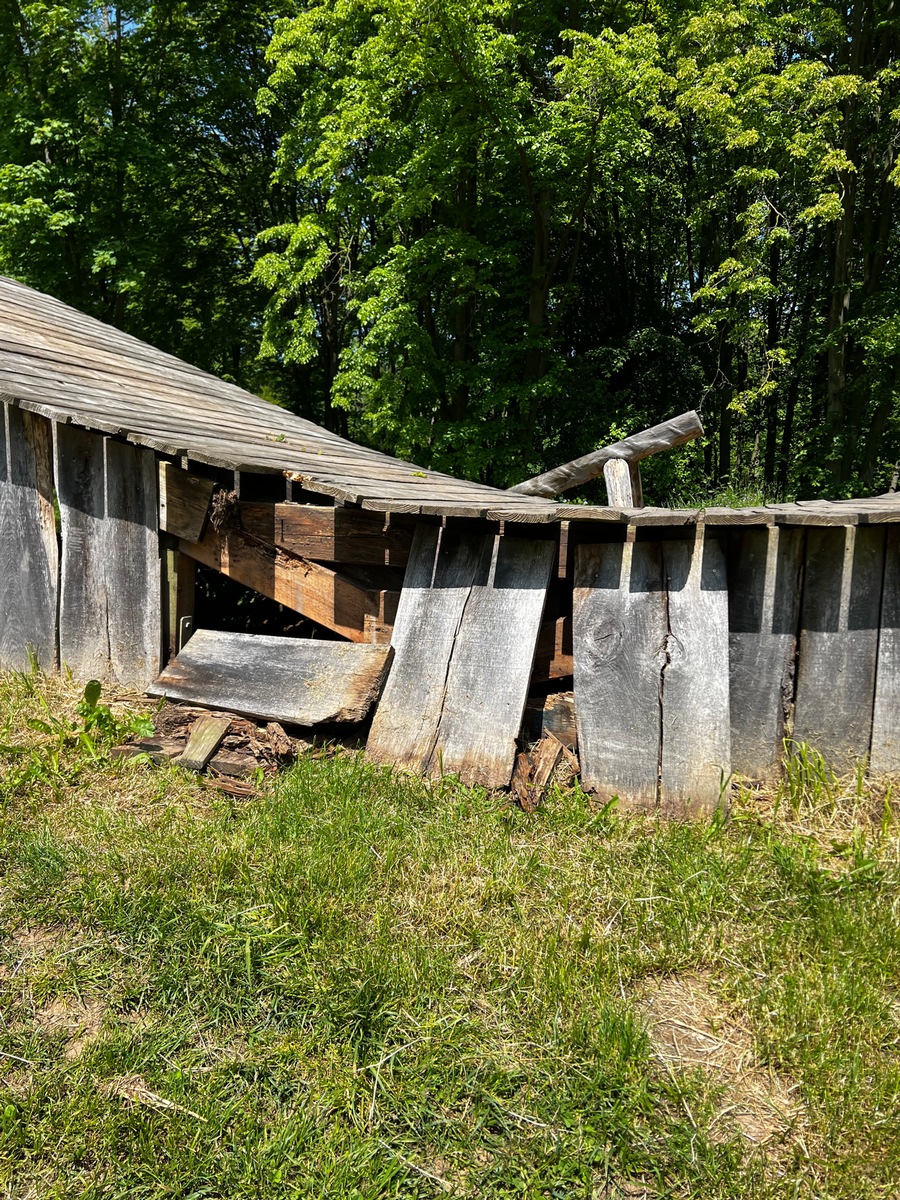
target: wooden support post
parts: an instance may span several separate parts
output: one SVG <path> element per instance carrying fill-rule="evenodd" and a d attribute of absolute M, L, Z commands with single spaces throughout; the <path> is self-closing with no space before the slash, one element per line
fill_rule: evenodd
<path fill-rule="evenodd" d="M 603 472 L 607 490 L 608 502 L 610 507 L 622 509 L 634 507 L 630 465 L 623 459 L 609 459 L 603 466 Z"/>
<path fill-rule="evenodd" d="M 163 600 L 164 604 L 163 633 L 163 661 L 168 662 L 180 652 L 184 639 L 182 634 L 185 619 L 192 620 L 195 606 L 196 561 L 179 551 L 177 541 L 163 534 Z"/>

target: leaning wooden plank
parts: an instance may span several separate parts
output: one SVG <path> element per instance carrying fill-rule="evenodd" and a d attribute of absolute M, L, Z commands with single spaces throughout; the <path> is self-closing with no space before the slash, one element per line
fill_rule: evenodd
<path fill-rule="evenodd" d="M 873 771 L 879 773 L 900 773 L 900 530 L 893 528 L 887 531 L 884 583 L 877 658 L 877 668 L 870 764 Z"/>
<path fill-rule="evenodd" d="M 106 577 L 104 437 L 70 425 L 55 425 L 56 482 L 61 524 L 61 554 L 59 596 L 59 651 L 61 664 L 68 667 L 78 679 L 106 678 L 110 669 Z"/>
<path fill-rule="evenodd" d="M 732 529 L 728 542 L 729 590 L 729 648 L 730 670 L 732 767 L 735 771 L 753 780 L 771 780 L 779 774 L 785 733 L 792 707 L 799 615 L 803 541 L 803 530 L 785 527 Z"/>
<path fill-rule="evenodd" d="M 702 435 L 703 429 L 697 412 L 691 411 L 530 479 L 509 490 L 514 493 L 550 498 L 590 480 L 602 472 L 605 463 L 612 459 L 623 459 L 629 462 L 637 462 L 646 457 L 675 447 Z"/>
<path fill-rule="evenodd" d="M 550 576 L 556 557 L 555 541 L 498 537 L 487 581 L 474 583 L 460 622 L 448 670 L 438 736 L 428 768 L 431 773 L 456 773 L 465 783 L 478 783 L 488 787 L 505 787 L 509 784 Z"/>
<path fill-rule="evenodd" d="M 106 443 L 106 516 L 103 529 L 109 652 L 112 673 L 120 685 L 143 690 L 159 672 L 162 629 L 161 570 L 158 530 L 157 469 L 154 453 L 146 449 L 108 439 Z"/>
<path fill-rule="evenodd" d="M 660 543 L 581 545 L 576 548 L 573 629 L 574 655 L 574 695 L 583 786 L 608 799 L 616 795 L 625 809 L 653 812 L 657 807 L 660 742 L 660 698 L 668 625 Z"/>
<path fill-rule="evenodd" d="M 545 597 L 556 550 L 555 541 L 499 538 L 476 530 L 424 527 L 417 529 L 398 610 L 393 642 L 397 657 L 374 719 L 368 745 L 369 755 L 425 774 L 458 773 L 464 782 L 504 788 L 509 782 Z"/>
<path fill-rule="evenodd" d="M 52 439 L 50 423 L 46 419 L 4 404 L 4 422 L 0 427 L 0 600 L 0 665 L 6 669 L 28 669 L 30 655 L 45 669 L 52 670 L 56 664 L 56 618 L 58 575 L 58 556 L 52 500 Z"/>
<path fill-rule="evenodd" d="M 292 554 L 280 547 L 264 543 L 241 531 L 220 534 L 210 527 L 198 543 L 179 542 L 181 552 L 353 641 L 362 642 L 389 642 L 397 601 L 397 593 L 367 589 L 327 567 Z"/>
<path fill-rule="evenodd" d="M 161 459 L 159 463 L 159 525 L 160 529 L 186 541 L 197 542 L 202 534 L 215 484 L 213 480 L 207 479 L 182 470 Z"/>
<path fill-rule="evenodd" d="M 152 694 L 256 718 L 307 726 L 363 720 L 380 690 L 392 653 L 389 647 L 337 642 L 198 630 L 148 690 Z"/>
<path fill-rule="evenodd" d="M 660 815 L 680 818 L 712 812 L 727 795 L 731 773 L 727 577 L 724 554 L 717 540 L 705 539 L 701 527 L 695 539 L 662 543 L 668 603 L 668 630 L 665 644 L 666 662 L 662 675 L 662 742 L 660 760 Z"/>
<path fill-rule="evenodd" d="M 191 729 L 189 740 L 182 754 L 172 761 L 187 769 L 199 772 L 205 768 L 227 734 L 232 722 L 232 717 L 207 714 L 197 719 Z"/>
<path fill-rule="evenodd" d="M 367 565 L 376 564 L 403 567 L 407 564 L 414 526 L 396 518 L 359 509 L 291 503 L 264 504 L 241 502 L 241 514 L 244 530 L 261 540 L 275 543 L 300 556 L 320 561 Z"/>
<path fill-rule="evenodd" d="M 375 714 L 367 745 L 369 757 L 422 774 L 427 771 L 438 739 L 446 682 L 455 639 L 473 585 L 479 577 L 486 578 L 493 537 L 462 535 L 454 531 L 420 523 L 415 532 L 392 635 L 395 658 L 382 697 Z"/>
<path fill-rule="evenodd" d="M 884 528 L 846 526 L 807 530 L 805 578 L 802 604 L 793 737 L 814 746 L 839 770 L 848 768 L 853 760 L 869 753 L 872 730 L 878 634 L 884 564 Z"/>

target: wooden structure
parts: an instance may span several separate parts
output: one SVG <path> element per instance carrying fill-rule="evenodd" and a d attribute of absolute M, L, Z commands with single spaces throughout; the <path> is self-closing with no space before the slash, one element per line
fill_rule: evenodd
<path fill-rule="evenodd" d="M 764 779 L 778 772 L 786 736 L 810 741 L 839 766 L 866 755 L 877 771 L 900 771 L 900 498 L 803 503 L 746 509 L 671 510 L 642 506 L 639 459 L 698 435 L 697 414 L 687 414 L 505 492 L 451 477 L 362 448 L 10 280 L 0 279 L 0 665 L 42 665 L 286 722 L 371 722 L 367 745 L 372 758 L 426 773 L 455 772 L 468 782 L 508 787 L 523 727 L 555 729 L 579 754 L 583 785 L 636 808 L 675 815 L 706 811 L 720 802 L 734 773 Z M 323 636 L 307 640 L 190 631 L 196 565 L 213 569 L 315 621 Z M 610 506 L 564 505 L 556 494 L 603 471 Z"/>

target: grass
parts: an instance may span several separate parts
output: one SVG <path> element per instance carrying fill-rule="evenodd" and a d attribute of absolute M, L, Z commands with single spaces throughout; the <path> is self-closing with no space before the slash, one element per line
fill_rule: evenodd
<path fill-rule="evenodd" d="M 0 675 L 3 732 L 0 915 L 0 1178 L 7 1198 L 177 1197 L 181 1200 L 383 1197 L 892 1197 L 900 1192 L 900 845 L 889 785 L 838 779 L 805 747 L 773 794 L 740 792 L 729 818 L 687 825 L 660 825 L 596 806 L 577 789 L 556 793 L 532 816 L 449 779 L 431 785 L 367 764 L 361 756 L 305 757 L 253 801 L 240 801 L 177 769 L 108 760 L 109 722 L 96 722 L 87 747 L 72 689 L 60 682 Z"/>

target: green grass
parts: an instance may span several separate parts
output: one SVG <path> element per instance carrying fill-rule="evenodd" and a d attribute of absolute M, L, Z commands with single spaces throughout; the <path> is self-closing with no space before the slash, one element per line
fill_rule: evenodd
<path fill-rule="evenodd" d="M 256 800 L 237 800 L 176 769 L 109 761 L 71 734 L 28 728 L 44 697 L 64 729 L 79 725 L 65 685 L 1 676 L 2 735 L 0 950 L 0 1180 L 8 1197 L 345 1198 L 463 1196 L 518 1197 L 890 1197 L 900 1190 L 900 871 L 890 791 L 853 778 L 843 786 L 805 750 L 777 795 L 739 795 L 729 820 L 661 826 L 598 808 L 578 790 L 556 793 L 530 817 L 477 790 L 405 779 L 352 755 L 303 759 Z M 701 1022 L 735 1052 L 728 1069 L 695 1061 L 660 1042 L 659 1007 L 683 987 L 700 995 L 702 1012 L 686 1008 L 669 1032 Z M 733 1118 L 755 1082 L 793 1105 L 762 1146 L 748 1141 Z"/>

